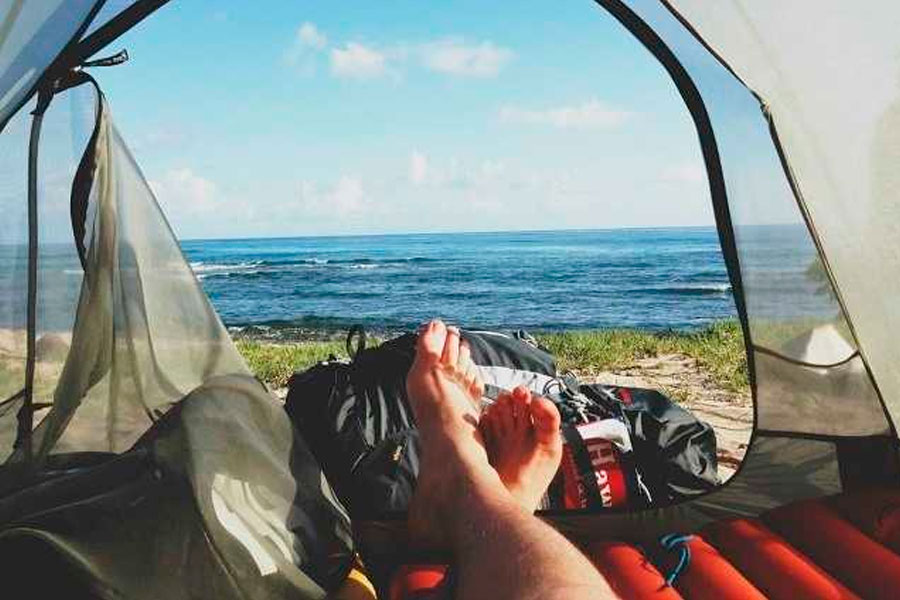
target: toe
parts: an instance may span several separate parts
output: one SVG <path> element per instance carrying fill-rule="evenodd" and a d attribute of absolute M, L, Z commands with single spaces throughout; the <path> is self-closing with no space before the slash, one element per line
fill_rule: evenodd
<path fill-rule="evenodd" d="M 553 443 L 559 438 L 560 415 L 558 410 L 552 401 L 540 396 L 534 396 L 530 405 L 531 416 L 535 429 L 535 433 L 538 443 L 544 444 L 549 443 Z"/>
<path fill-rule="evenodd" d="M 420 330 L 417 342 L 416 353 L 417 357 L 431 361 L 437 361 L 441 358 L 447 335 L 447 329 L 443 322 L 439 320 L 432 320 L 424 325 Z"/>
<path fill-rule="evenodd" d="M 469 358 L 468 362 L 464 368 L 463 377 L 464 383 L 470 390 L 478 388 L 483 391 L 483 384 L 481 380 L 479 371 L 477 366 Z M 482 394 L 479 392 L 478 397 L 480 398 Z"/>
<path fill-rule="evenodd" d="M 471 354 L 469 345 L 464 341 L 460 341 L 458 355 L 456 364 L 458 369 L 461 373 L 466 373 L 471 364 Z"/>
<path fill-rule="evenodd" d="M 445 328 L 446 332 L 441 359 L 442 364 L 448 367 L 455 369 L 458 363 L 460 347 L 460 337 L 458 328 L 450 326 Z"/>
<path fill-rule="evenodd" d="M 462 383 L 465 387 L 469 397 L 477 410 L 481 412 L 483 406 L 482 401 L 484 394 L 484 385 L 481 381 L 481 377 L 478 374 L 478 369 L 473 362 L 469 361 L 469 365 L 463 375 L 463 379 Z"/>
<path fill-rule="evenodd" d="M 522 386 L 517 386 L 512 393 L 512 409 L 515 429 L 520 430 L 527 429 L 531 424 L 531 419 L 529 409 L 529 405 L 531 401 L 531 394 L 529 390 Z"/>
<path fill-rule="evenodd" d="M 513 408 L 512 404 L 513 398 L 511 394 L 507 392 L 503 392 L 498 396 L 497 400 L 490 410 L 496 412 L 494 417 L 496 421 L 498 433 L 505 436 L 512 432 L 515 426 L 514 423 Z"/>
<path fill-rule="evenodd" d="M 480 377 L 479 373 L 476 366 L 474 373 L 474 377 L 469 385 L 469 390 L 472 397 L 478 400 L 480 406 L 480 404 L 485 392 L 484 384 Z"/>

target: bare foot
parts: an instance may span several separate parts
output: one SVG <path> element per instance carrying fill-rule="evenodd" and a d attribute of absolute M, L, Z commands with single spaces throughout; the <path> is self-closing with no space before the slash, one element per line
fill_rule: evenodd
<path fill-rule="evenodd" d="M 509 496 L 497 474 L 490 466 L 478 426 L 483 387 L 470 360 L 468 347 L 460 342 L 458 329 L 446 327 L 441 321 L 432 321 L 423 327 L 419 334 L 414 362 L 407 376 L 406 386 L 421 441 L 421 460 L 416 490 L 409 509 L 408 523 L 411 540 L 414 544 L 432 547 L 444 547 L 457 519 L 464 518 L 458 507 L 460 496 L 476 490 Z"/>
<path fill-rule="evenodd" d="M 562 440 L 559 432 L 560 418 L 558 410 L 550 400 L 539 396 L 533 396 L 528 389 L 520 386 L 511 393 L 501 394 L 497 400 L 482 417 L 479 428 L 485 441 L 489 461 L 499 475 L 501 480 L 522 508 L 529 512 L 535 511 L 559 467 L 562 454 Z"/>

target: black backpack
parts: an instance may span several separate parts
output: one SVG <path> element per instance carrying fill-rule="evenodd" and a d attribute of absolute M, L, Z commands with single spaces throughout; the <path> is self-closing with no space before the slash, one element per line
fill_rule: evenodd
<path fill-rule="evenodd" d="M 414 491 L 419 465 L 419 442 L 405 387 L 405 378 L 414 358 L 416 334 L 406 334 L 367 350 L 364 333 L 355 328 L 347 338 L 351 361 L 327 360 L 291 377 L 285 408 L 323 468 L 334 489 L 355 518 L 380 518 L 406 509 Z M 461 335 L 471 348 L 473 362 L 479 366 L 486 385 L 486 396 L 493 397 L 501 390 L 523 385 L 554 400 L 561 411 L 567 444 L 577 443 L 570 429 L 587 419 L 620 418 L 631 434 L 633 450 L 627 458 L 629 473 L 629 496 L 633 506 L 662 505 L 707 491 L 717 485 L 715 436 L 712 428 L 655 391 L 581 384 L 572 376 L 559 377 L 554 358 L 524 332 L 508 335 L 490 331 L 462 330 Z M 593 477 L 589 462 L 582 461 L 580 471 L 583 478 Z"/>

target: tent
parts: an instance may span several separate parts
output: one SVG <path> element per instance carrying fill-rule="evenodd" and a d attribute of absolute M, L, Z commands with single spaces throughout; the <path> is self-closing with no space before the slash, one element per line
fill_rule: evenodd
<path fill-rule="evenodd" d="M 0 438 L 0 574 L 35 590 L 49 569 L 83 583 L 98 597 L 322 597 L 347 575 L 354 547 L 375 555 L 397 549 L 390 541 L 403 523 L 351 523 L 303 443 L 275 401 L 253 380 L 184 259 L 147 183 L 114 125 L 97 71 L 126 57 L 97 55 L 120 35 L 164 4 L 167 0 L 9 0 L 0 10 L 0 170 Z M 727 483 L 702 497 L 674 506 L 637 512 L 547 515 L 572 536 L 588 539 L 688 531 L 727 517 L 752 516 L 799 499 L 820 497 L 871 484 L 900 484 L 895 422 L 900 415 L 900 324 L 892 301 L 900 296 L 900 255 L 895 244 L 900 223 L 900 182 L 894 165 L 900 153 L 900 86 L 898 76 L 900 5 L 885 1 L 858 6 L 834 0 L 802 1 L 596 0 L 657 58 L 680 93 L 697 127 L 722 247 L 746 343 L 754 403 L 754 430 L 743 465 Z"/>

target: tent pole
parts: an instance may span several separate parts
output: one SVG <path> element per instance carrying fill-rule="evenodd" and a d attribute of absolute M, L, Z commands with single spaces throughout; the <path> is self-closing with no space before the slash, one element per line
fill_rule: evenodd
<path fill-rule="evenodd" d="M 28 164 L 28 258 L 27 281 L 26 356 L 25 382 L 23 404 L 17 414 L 18 424 L 15 446 L 24 456 L 25 464 L 30 464 L 33 456 L 32 447 L 33 417 L 34 419 L 33 396 L 36 353 L 38 246 L 37 174 L 38 170 L 38 151 L 43 118 L 54 92 L 46 85 L 39 90 L 36 108 L 32 113 L 32 121 L 29 141 Z"/>

